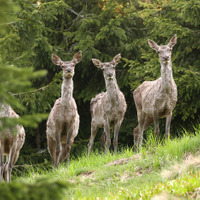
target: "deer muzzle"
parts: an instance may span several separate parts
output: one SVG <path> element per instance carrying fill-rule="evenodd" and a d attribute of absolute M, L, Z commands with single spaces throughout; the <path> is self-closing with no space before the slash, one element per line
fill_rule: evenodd
<path fill-rule="evenodd" d="M 164 56 L 163 59 L 165 61 L 169 61 L 169 56 Z"/>
<path fill-rule="evenodd" d="M 113 78 L 113 74 L 112 73 L 108 73 L 107 78 L 109 79 L 107 80 L 112 80 Z"/>

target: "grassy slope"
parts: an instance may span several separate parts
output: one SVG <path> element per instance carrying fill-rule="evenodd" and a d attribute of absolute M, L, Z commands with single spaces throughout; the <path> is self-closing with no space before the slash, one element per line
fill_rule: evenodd
<path fill-rule="evenodd" d="M 65 163 L 63 164 L 56 170 L 51 169 L 47 170 L 36 168 L 30 170 L 22 176 L 18 177 L 14 177 L 14 182 L 23 184 L 29 183 L 33 183 L 33 185 L 38 178 L 48 178 L 52 181 L 68 182 L 70 186 L 64 189 L 63 199 L 125 199 L 129 198 L 140 199 L 149 199 L 153 198 L 156 199 L 155 195 L 163 195 L 156 198 L 161 199 L 173 199 L 173 197 L 183 198 L 187 197 L 194 198 L 199 195 L 200 181 L 199 176 L 200 158 L 199 154 L 200 142 L 200 129 L 198 129 L 195 136 L 189 136 L 185 134 L 182 138 L 170 140 L 164 144 L 156 144 L 152 136 L 149 137 L 145 148 L 143 148 L 139 154 L 134 153 L 129 149 L 125 149 L 121 152 L 115 155 L 111 154 L 107 155 L 96 152 L 89 157 L 85 153 L 78 159 L 72 159 L 70 164 L 67 168 Z"/>

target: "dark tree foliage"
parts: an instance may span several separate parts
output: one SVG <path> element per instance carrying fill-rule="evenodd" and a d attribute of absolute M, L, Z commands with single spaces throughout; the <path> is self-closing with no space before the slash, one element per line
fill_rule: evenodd
<path fill-rule="evenodd" d="M 178 100 L 177 105 L 173 113 L 174 118 L 172 121 L 172 127 L 175 133 L 180 125 L 186 128 L 191 128 L 194 124 L 199 122 L 200 104 L 199 97 L 200 99 L 200 58 L 199 60 L 200 48 L 199 35 L 200 23 L 198 14 L 200 10 L 200 1 L 189 1 L 185 0 L 181 1 L 151 1 L 154 3 L 140 3 L 143 9 L 140 13 L 146 29 L 145 37 L 141 40 L 145 41 L 142 46 L 141 58 L 144 60 L 132 60 L 130 71 L 130 84 L 132 89 L 135 89 L 143 80 L 152 80 L 158 78 L 160 75 L 160 65 L 157 53 L 156 53 L 150 49 L 147 43 L 147 38 L 153 39 L 159 44 L 167 44 L 170 38 L 176 33 L 178 37 L 178 41 L 173 49 L 172 56 L 172 61 L 174 78 L 178 88 Z"/>
<path fill-rule="evenodd" d="M 38 71 L 37 73 L 33 67 L 26 67 L 22 68 L 18 67 L 17 63 L 12 60 L 17 59 L 15 53 L 17 49 L 18 36 L 14 34 L 9 30 L 17 20 L 15 13 L 19 11 L 19 7 L 16 6 L 10 1 L 1 0 L 0 3 L 0 47 L 1 45 L 0 52 L 0 103 L 7 104 L 11 105 L 14 109 L 20 112 L 24 112 L 25 109 L 20 102 L 21 101 L 12 94 L 20 92 L 26 92 L 31 86 L 31 80 L 37 77 L 40 77 L 46 73 L 43 71 Z M 38 122 L 45 117 L 42 115 L 31 115 L 27 113 L 18 119 L 1 118 L 0 123 L 0 129 L 8 127 L 12 127 L 16 125 L 16 123 L 21 123 L 26 126 L 32 126 L 36 127 Z"/>
<path fill-rule="evenodd" d="M 49 113 L 56 99 L 60 96 L 62 77 L 61 69 L 51 63 L 51 53 L 56 54 L 64 60 L 70 60 L 76 51 L 82 50 L 83 54 L 83 60 L 76 66 L 74 80 L 74 97 L 77 103 L 81 121 L 79 133 L 76 139 L 75 143 L 89 138 L 90 134 L 90 119 L 89 104 L 91 99 L 98 93 L 105 90 L 105 85 L 102 72 L 92 64 L 91 59 L 96 58 L 104 62 L 109 61 L 117 54 L 121 53 L 122 57 L 121 61 L 117 66 L 117 78 L 118 84 L 121 90 L 125 95 L 128 106 L 124 121 L 120 130 L 119 138 L 119 142 L 124 145 L 133 145 L 132 131 L 137 124 L 137 117 L 132 95 L 132 91 L 145 80 L 154 80 L 160 76 L 160 65 L 157 54 L 148 47 L 147 38 L 154 40 L 159 44 L 165 44 L 176 33 L 178 36 L 178 44 L 173 48 L 172 58 L 174 78 L 178 87 L 178 103 L 174 112 L 174 116 L 172 124 L 172 129 L 175 134 L 177 127 L 195 124 L 198 120 L 200 109 L 199 96 L 200 98 L 200 68 L 199 51 L 200 47 L 199 36 L 199 21 L 200 0 L 190 1 L 167 0 L 161 1 L 156 0 L 148 1 L 128 0 L 124 1 L 120 0 L 91 0 L 59 0 L 55 1 L 47 0 L 13 0 L 18 7 L 16 19 L 7 25 L 7 34 L 2 35 L 0 42 L 0 47 L 2 54 L 2 61 L 9 65 L 13 64 L 21 69 L 47 70 L 46 76 L 37 78 L 32 81 L 33 86 L 32 90 L 22 92 L 18 91 L 13 92 L 15 95 L 27 109 L 23 114 L 45 113 Z M 46 137 L 45 133 L 46 125 L 45 119 L 37 129 L 27 129 L 28 134 L 26 144 L 26 150 L 31 147 L 35 149 L 46 148 Z"/>

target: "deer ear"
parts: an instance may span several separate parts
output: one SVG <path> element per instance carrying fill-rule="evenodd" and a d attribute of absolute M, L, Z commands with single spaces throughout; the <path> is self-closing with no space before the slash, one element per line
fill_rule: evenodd
<path fill-rule="evenodd" d="M 156 43 L 157 42 L 151 41 L 153 40 L 148 39 L 148 43 L 150 47 L 156 51 L 158 51 L 159 47 Z"/>
<path fill-rule="evenodd" d="M 79 51 L 79 52 L 75 54 L 72 61 L 76 64 L 80 62 L 82 59 L 82 51 Z"/>
<path fill-rule="evenodd" d="M 93 58 L 92 61 L 94 65 L 98 68 L 102 68 L 102 62 L 100 60 L 96 59 Z"/>
<path fill-rule="evenodd" d="M 56 65 L 61 66 L 63 63 L 63 61 L 56 55 L 52 54 L 52 62 Z"/>
<path fill-rule="evenodd" d="M 115 66 L 120 62 L 121 54 L 117 54 L 113 59 L 112 62 Z"/>
<path fill-rule="evenodd" d="M 171 48 L 176 44 L 177 40 L 177 35 L 175 34 L 170 40 L 168 44 L 169 47 Z"/>

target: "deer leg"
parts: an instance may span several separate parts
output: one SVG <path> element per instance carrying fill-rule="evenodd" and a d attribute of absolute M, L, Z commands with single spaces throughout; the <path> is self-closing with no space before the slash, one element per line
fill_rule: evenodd
<path fill-rule="evenodd" d="M 55 139 L 54 141 L 51 137 L 47 137 L 47 146 L 49 153 L 53 160 L 53 164 L 55 167 L 56 159 L 56 144 Z"/>
<path fill-rule="evenodd" d="M 66 145 L 63 150 L 63 154 L 61 159 L 63 159 L 64 160 L 66 156 L 67 158 L 67 163 L 69 166 L 70 160 L 70 153 L 72 145 L 74 141 L 74 139 L 72 137 L 73 130 L 74 129 L 70 128 L 67 135 L 67 141 Z"/>
<path fill-rule="evenodd" d="M 144 130 L 142 131 L 145 131 L 153 122 L 153 118 L 151 117 L 146 117 L 144 124 Z M 137 138 L 139 134 L 139 124 L 136 128 L 134 128 L 133 132 L 134 142 L 134 144 L 136 140 L 137 142 Z M 134 145 L 134 151 L 137 151 L 138 150 Z"/>
<path fill-rule="evenodd" d="M 95 137 L 98 130 L 98 127 L 95 125 L 91 124 L 91 134 L 88 145 L 88 155 L 92 154 L 91 153 L 91 150 L 93 146 Z"/>
<path fill-rule="evenodd" d="M 61 141 L 59 131 L 56 131 L 56 159 L 54 161 L 54 167 L 57 168 L 59 163 L 60 156 L 61 152 Z"/>
<path fill-rule="evenodd" d="M 105 153 L 105 146 L 106 138 L 105 131 L 103 131 L 103 133 L 101 137 L 100 138 L 100 143 L 103 150 Z M 110 135 L 113 131 L 113 128 L 110 128 Z"/>
<path fill-rule="evenodd" d="M 11 174 L 13 165 L 15 158 L 15 154 L 17 150 L 17 141 L 14 141 L 14 143 L 11 148 L 9 154 L 8 159 L 4 167 L 4 178 L 6 182 L 10 182 L 11 180 Z"/>
<path fill-rule="evenodd" d="M 105 144 L 106 136 L 104 130 L 103 133 L 101 137 L 100 138 L 100 143 L 103 150 L 104 152 L 105 150 Z"/>
<path fill-rule="evenodd" d="M 133 131 L 134 145 L 134 151 L 138 151 L 139 149 L 138 148 L 139 134 L 140 136 L 139 128 L 139 124 L 136 128 L 135 127 Z"/>
<path fill-rule="evenodd" d="M 138 126 L 134 129 L 133 133 L 134 139 L 134 151 L 139 151 L 140 148 L 142 143 L 143 137 L 143 133 L 148 127 L 152 122 L 153 121 L 149 119 L 152 119 L 148 117 L 143 113 L 142 112 L 139 116 L 139 121 L 138 119 L 139 123 Z"/>
<path fill-rule="evenodd" d="M 170 113 L 166 118 L 166 122 L 165 135 L 166 139 L 168 139 L 170 135 L 170 128 L 172 116 L 172 112 L 170 112 Z"/>
<path fill-rule="evenodd" d="M 19 156 L 20 150 L 17 150 L 14 156 L 13 162 L 12 165 L 14 166 L 17 161 Z"/>
<path fill-rule="evenodd" d="M 154 113 L 154 130 L 156 137 L 157 142 L 159 137 L 160 132 L 159 125 L 159 118 L 157 110 L 155 108 Z"/>
<path fill-rule="evenodd" d="M 110 126 L 108 121 L 106 121 L 106 123 L 104 125 L 104 131 L 106 135 L 105 150 L 106 155 L 109 151 L 110 145 L 111 145 L 110 130 Z"/>
<path fill-rule="evenodd" d="M 12 168 L 14 166 L 17 161 L 19 156 L 20 150 L 16 150 L 16 151 L 12 160 Z M 7 156 L 7 161 L 5 165 L 7 165 L 7 164 L 9 160 L 9 156 Z"/>
<path fill-rule="evenodd" d="M 61 155 L 60 158 L 60 162 L 63 162 L 65 159 L 67 155 L 66 146 L 68 144 L 65 143 L 60 145 L 62 145 Z"/>
<path fill-rule="evenodd" d="M 69 144 L 68 143 L 66 148 L 68 149 L 66 149 L 67 153 L 67 163 L 69 166 L 70 162 L 70 153 L 73 142 L 72 140 Z"/>
<path fill-rule="evenodd" d="M 2 182 L 3 178 L 4 164 L 4 157 L 3 146 L 1 144 L 1 140 L 0 143 L 0 184 Z"/>
<path fill-rule="evenodd" d="M 71 163 L 70 162 L 70 154 L 71 146 L 67 145 L 67 143 L 63 143 L 65 144 L 62 144 L 62 149 L 60 159 L 61 164 L 65 159 L 67 156 L 67 164 Z"/>
<path fill-rule="evenodd" d="M 153 118 L 149 117 L 146 117 L 144 125 L 144 132 L 153 122 Z M 133 132 L 134 140 L 135 141 L 136 141 L 139 134 L 139 124 L 134 130 Z M 136 151 L 138 150 L 134 148 L 134 151 Z"/>
<path fill-rule="evenodd" d="M 13 160 L 9 160 L 9 156 L 8 155 L 7 161 L 5 165 L 4 176 L 4 178 L 6 182 L 10 182 L 11 180 L 11 174 L 13 167 L 17 161 L 19 156 L 20 150 L 16 150 L 12 159 Z M 8 167 L 8 169 L 5 168 Z"/>
<path fill-rule="evenodd" d="M 114 153 L 117 153 L 118 141 L 119 130 L 121 125 L 121 121 L 119 121 L 115 124 L 114 129 L 114 136 L 113 143 L 114 149 Z"/>
<path fill-rule="evenodd" d="M 141 113 L 140 119 L 139 122 L 139 134 L 138 141 L 136 141 L 136 146 L 139 150 L 141 148 L 143 137 L 144 125 L 146 116 L 145 113 Z"/>

